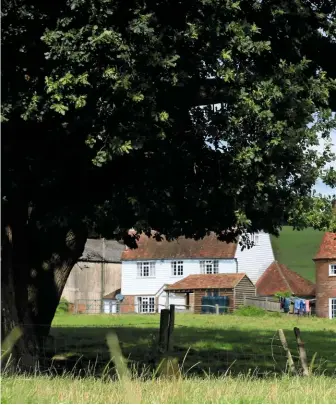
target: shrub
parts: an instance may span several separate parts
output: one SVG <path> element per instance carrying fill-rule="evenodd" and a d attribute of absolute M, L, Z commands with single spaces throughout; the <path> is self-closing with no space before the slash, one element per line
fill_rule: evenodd
<path fill-rule="evenodd" d="M 56 310 L 56 314 L 63 314 L 69 312 L 69 303 L 65 298 L 61 298 L 61 299 L 58 306 Z"/>
<path fill-rule="evenodd" d="M 290 298 L 292 294 L 291 293 L 290 291 L 286 291 L 284 292 L 278 292 L 274 294 L 275 297 L 280 298 Z"/>
<path fill-rule="evenodd" d="M 267 315 L 267 311 L 262 308 L 257 307 L 253 306 L 242 306 L 235 311 L 235 315 L 246 316 L 252 316 L 250 317 L 258 316 L 263 316 Z"/>

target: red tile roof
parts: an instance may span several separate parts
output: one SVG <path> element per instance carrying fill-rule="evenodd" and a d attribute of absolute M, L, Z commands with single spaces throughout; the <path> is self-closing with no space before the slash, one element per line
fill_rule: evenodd
<path fill-rule="evenodd" d="M 336 233 L 326 232 L 323 237 L 318 251 L 314 258 L 314 260 L 325 259 L 336 259 Z"/>
<path fill-rule="evenodd" d="M 171 285 L 167 289 L 168 291 L 173 290 L 184 290 L 207 289 L 230 289 L 235 287 L 242 279 L 242 278 L 247 277 L 245 273 L 236 273 L 232 274 L 204 274 L 190 275 L 183 279 Z"/>
<path fill-rule="evenodd" d="M 236 250 L 237 244 L 224 242 L 220 241 L 214 233 L 211 233 L 210 235 L 198 240 L 180 237 L 173 241 L 168 241 L 164 238 L 160 243 L 153 238 L 148 238 L 146 235 L 142 234 L 138 242 L 137 241 L 138 249 L 126 249 L 122 254 L 122 260 L 168 259 L 208 258 L 221 259 L 227 259 L 234 258 Z"/>
<path fill-rule="evenodd" d="M 284 292 L 288 291 L 297 296 L 315 296 L 315 284 L 289 269 L 284 265 L 274 261 L 266 270 L 256 283 L 257 293 L 259 295 L 266 296 L 273 295 L 278 292 Z"/>

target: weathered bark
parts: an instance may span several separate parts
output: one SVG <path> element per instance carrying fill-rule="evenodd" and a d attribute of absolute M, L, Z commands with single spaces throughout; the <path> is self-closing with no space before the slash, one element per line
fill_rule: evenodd
<path fill-rule="evenodd" d="M 86 233 L 84 228 L 80 226 L 72 227 L 61 227 L 57 225 L 42 231 L 28 221 L 28 207 L 23 204 L 3 210 L 2 233 L 2 281 L 1 290 L 2 312 L 1 323 L 2 341 L 15 327 L 19 327 L 24 335 L 15 345 L 11 355 L 13 369 L 19 362 L 20 369 L 26 370 L 30 369 L 38 358 L 39 345 L 43 337 L 48 335 L 52 321 L 64 287 L 71 270 L 83 251 L 86 240 Z"/>

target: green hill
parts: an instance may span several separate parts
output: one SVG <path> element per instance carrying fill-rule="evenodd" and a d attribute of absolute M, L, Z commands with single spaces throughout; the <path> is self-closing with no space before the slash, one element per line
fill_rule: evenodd
<path fill-rule="evenodd" d="M 290 269 L 296 272 L 305 278 L 315 282 L 315 266 L 312 259 L 316 254 L 324 232 L 317 231 L 311 228 L 300 231 L 295 231 L 289 226 L 284 226 L 278 238 L 273 236 L 271 238 L 274 254 L 277 261 L 286 265 Z"/>

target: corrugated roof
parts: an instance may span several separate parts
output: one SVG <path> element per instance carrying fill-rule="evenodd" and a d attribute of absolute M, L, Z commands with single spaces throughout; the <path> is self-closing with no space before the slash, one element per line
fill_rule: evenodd
<path fill-rule="evenodd" d="M 82 257 L 78 260 L 82 261 L 99 262 L 103 262 L 103 239 L 87 239 L 87 240 Z M 105 240 L 105 262 L 121 262 L 121 255 L 125 248 L 124 244 L 121 243 L 115 240 Z"/>
<path fill-rule="evenodd" d="M 243 279 L 241 278 L 247 277 L 245 273 L 236 273 L 232 274 L 204 274 L 190 275 L 183 279 L 171 285 L 166 289 L 167 291 L 180 290 L 185 290 L 208 289 L 228 289 L 233 288 Z"/>
<path fill-rule="evenodd" d="M 122 260 L 167 259 L 209 258 L 227 259 L 234 258 L 237 245 L 234 243 L 223 242 L 218 239 L 215 233 L 211 233 L 210 235 L 198 240 L 180 237 L 173 241 L 168 241 L 164 238 L 159 242 L 152 238 L 148 238 L 146 235 L 142 234 L 138 242 L 137 241 L 138 249 L 126 249 L 122 255 Z"/>
<path fill-rule="evenodd" d="M 319 249 L 317 253 L 314 258 L 314 260 L 325 259 L 336 259 L 336 233 L 326 232 L 323 236 Z"/>
<path fill-rule="evenodd" d="M 264 296 L 273 295 L 278 292 L 284 292 L 288 291 L 297 296 L 311 296 L 315 295 L 315 284 L 289 269 L 284 265 L 274 261 L 266 270 L 256 283 L 257 294 Z"/>

